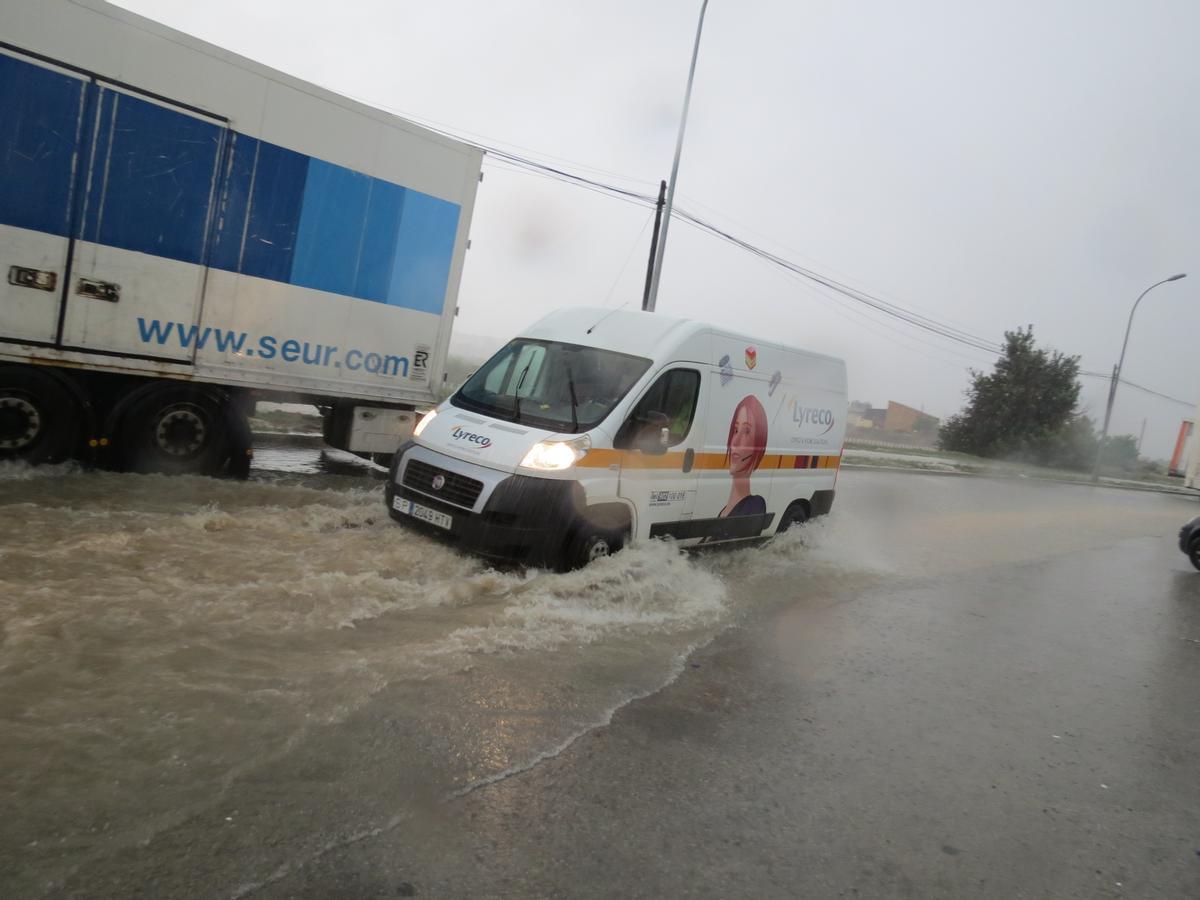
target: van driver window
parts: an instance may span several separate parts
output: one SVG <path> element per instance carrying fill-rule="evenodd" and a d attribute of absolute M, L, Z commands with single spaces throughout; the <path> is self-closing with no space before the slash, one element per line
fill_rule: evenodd
<path fill-rule="evenodd" d="M 669 440 L 667 446 L 674 446 L 684 441 L 688 434 L 694 417 L 700 382 L 700 374 L 693 370 L 676 369 L 663 374 L 640 400 L 621 431 L 624 446 L 636 446 L 643 441 L 657 439 L 662 427 L 669 428 Z"/>

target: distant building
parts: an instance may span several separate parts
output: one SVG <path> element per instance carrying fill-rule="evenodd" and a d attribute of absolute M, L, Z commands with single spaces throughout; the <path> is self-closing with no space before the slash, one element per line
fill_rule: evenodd
<path fill-rule="evenodd" d="M 926 414 L 919 410 L 890 400 L 884 416 L 883 426 L 884 430 L 897 432 L 936 431 L 940 422 L 936 417 Z"/>
<path fill-rule="evenodd" d="M 891 400 L 886 408 L 871 408 L 870 404 L 856 401 L 849 405 L 848 425 L 856 428 L 908 433 L 919 432 L 931 433 L 937 430 L 939 423 L 938 419 L 919 410 Z"/>
<path fill-rule="evenodd" d="M 852 427 L 864 428 L 881 427 L 885 410 L 875 410 L 879 424 L 877 427 L 872 415 L 872 410 L 870 402 L 854 401 L 849 404 L 848 415 L 848 424 Z"/>

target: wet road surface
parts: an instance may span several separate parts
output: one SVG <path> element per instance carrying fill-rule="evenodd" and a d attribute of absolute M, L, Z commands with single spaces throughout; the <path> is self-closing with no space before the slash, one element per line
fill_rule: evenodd
<path fill-rule="evenodd" d="M 10 470 L 1 482 L 0 754 L 5 808 L 23 810 L 0 825 L 0 885 L 5 896 L 286 897 L 467 896 L 1200 897 L 1200 577 L 1173 545 L 1175 530 L 1197 510 L 1188 499 L 1077 486 L 843 471 L 833 517 L 763 548 L 688 558 L 660 545 L 624 553 L 574 575 L 498 572 L 394 526 L 383 516 L 379 483 L 363 476 L 260 473 L 249 483 L 65 473 L 54 479 Z"/>

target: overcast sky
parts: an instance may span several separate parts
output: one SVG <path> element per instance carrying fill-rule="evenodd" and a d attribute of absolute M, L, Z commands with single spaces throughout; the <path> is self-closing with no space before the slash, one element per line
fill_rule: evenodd
<path fill-rule="evenodd" d="M 1116 361 L 1130 308 L 1143 288 L 1180 271 L 1190 278 L 1154 289 L 1137 311 L 1124 377 L 1191 403 L 1200 397 L 1200 53 L 1200 5 L 1192 0 L 1008 0 L 1004 2 L 711 0 L 706 18 L 676 198 L 678 206 L 792 261 L 998 343 L 1004 330 L 1032 323 L 1038 342 L 1080 357 L 1084 370 L 1107 373 Z M 296 76 L 459 135 L 649 194 L 669 173 L 700 0 L 439 2 L 398 0 L 121 0 L 121 5 Z M 478 352 L 560 305 L 640 306 L 650 234 L 648 209 L 486 162 L 460 296 L 457 349 Z M 670 230 L 658 308 L 846 358 L 852 399 L 904 402 L 943 417 L 961 408 L 970 365 L 990 369 L 994 357 L 903 325 L 799 279 L 676 220 Z M 1138 435 L 1146 418 L 1145 454 L 1166 458 L 1186 407 L 1121 386 L 1112 431 Z M 1082 404 L 1102 417 L 1107 383 L 1085 377 Z"/>

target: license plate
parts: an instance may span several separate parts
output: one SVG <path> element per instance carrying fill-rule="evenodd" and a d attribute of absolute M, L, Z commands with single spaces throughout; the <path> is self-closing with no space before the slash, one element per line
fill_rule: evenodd
<path fill-rule="evenodd" d="M 419 520 L 427 522 L 441 528 L 449 530 L 452 526 L 452 517 L 447 514 L 437 511 L 397 496 L 393 500 L 393 508 L 397 511 Z"/>

